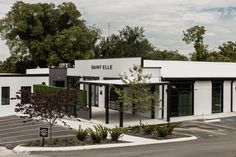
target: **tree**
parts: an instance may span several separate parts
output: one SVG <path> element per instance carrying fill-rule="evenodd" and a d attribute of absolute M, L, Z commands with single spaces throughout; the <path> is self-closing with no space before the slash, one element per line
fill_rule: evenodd
<path fill-rule="evenodd" d="M 172 51 L 162 50 L 164 51 L 160 50 L 156 50 L 152 52 L 145 58 L 149 59 L 158 60 L 178 60 L 185 61 L 189 59 L 185 56 L 178 53 L 178 51 Z"/>
<path fill-rule="evenodd" d="M 144 57 L 146 56 L 155 49 L 145 36 L 144 33 L 144 29 L 139 27 L 133 27 L 127 26 L 121 30 L 118 35 L 114 34 L 108 37 L 103 37 L 100 42 L 96 48 L 96 56 L 99 58 L 103 58 L 124 57 Z"/>
<path fill-rule="evenodd" d="M 218 47 L 218 51 L 213 51 L 208 54 L 207 62 L 208 61 L 215 62 L 219 61 L 217 62 L 236 62 L 236 42 L 229 41 L 224 43 Z"/>
<path fill-rule="evenodd" d="M 127 108 L 128 109 L 134 110 L 138 112 L 139 117 L 140 131 L 141 133 L 142 122 L 142 118 L 141 113 L 146 113 L 146 112 L 151 110 L 151 103 L 152 99 L 154 102 L 154 97 L 150 92 L 150 86 L 149 86 L 145 83 L 148 83 L 150 81 L 151 75 L 144 75 L 141 66 L 135 65 L 134 66 L 131 70 L 130 68 L 130 77 L 125 73 L 122 75 L 121 76 L 122 82 L 126 84 L 127 86 L 127 88 L 123 89 L 115 88 L 115 92 L 117 93 L 119 101 L 123 102 L 123 103 L 128 105 Z"/>
<path fill-rule="evenodd" d="M 52 130 L 57 120 L 61 120 L 65 115 L 66 106 L 70 104 L 71 105 L 76 103 L 76 90 L 68 89 L 54 89 L 56 90 L 51 90 L 47 92 L 40 90 L 35 90 L 33 94 L 32 92 L 28 100 L 29 101 L 22 101 L 24 97 L 25 100 L 26 91 L 20 91 L 17 95 L 16 99 L 21 99 L 21 100 L 16 106 L 16 112 L 22 113 L 24 115 L 29 118 L 29 122 L 35 119 L 44 121 L 49 124 L 50 130 L 49 134 L 50 136 L 50 141 L 52 138 Z"/>
<path fill-rule="evenodd" d="M 187 32 L 183 31 L 184 37 L 183 36 L 183 41 L 187 44 L 193 43 L 194 45 L 195 52 L 192 55 L 191 60 L 202 61 L 206 61 L 207 59 L 207 48 L 208 46 L 203 42 L 205 31 L 206 31 L 204 27 L 202 26 L 194 26 L 190 28 L 185 31 Z"/>
<path fill-rule="evenodd" d="M 94 57 L 94 50 L 95 44 L 100 35 L 100 30 L 95 27 L 87 26 L 85 22 L 81 17 L 81 15 L 74 4 L 70 2 L 66 3 L 65 2 L 57 6 L 51 3 L 50 4 L 44 3 L 39 3 L 35 4 L 25 3 L 21 1 L 17 1 L 11 8 L 11 10 L 7 13 L 5 17 L 0 20 L 0 36 L 5 40 L 10 50 L 11 56 L 16 56 L 12 62 L 14 63 L 31 61 L 33 62 L 32 66 L 38 66 L 45 67 L 54 65 L 55 66 L 61 62 L 65 62 L 72 63 L 76 59 L 90 58 Z"/>

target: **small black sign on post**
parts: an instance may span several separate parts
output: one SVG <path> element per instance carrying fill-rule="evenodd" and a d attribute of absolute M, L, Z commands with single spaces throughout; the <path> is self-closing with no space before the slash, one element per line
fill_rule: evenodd
<path fill-rule="evenodd" d="M 45 127 L 40 127 L 39 130 L 39 136 L 42 137 L 42 147 L 44 147 L 44 143 L 45 137 L 48 137 L 48 131 L 49 129 Z"/>

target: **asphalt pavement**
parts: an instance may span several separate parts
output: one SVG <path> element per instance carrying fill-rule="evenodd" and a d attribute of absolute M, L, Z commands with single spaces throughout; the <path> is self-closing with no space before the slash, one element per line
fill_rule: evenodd
<path fill-rule="evenodd" d="M 176 129 L 179 132 L 186 133 L 190 133 L 198 137 L 198 139 L 193 141 L 181 142 L 175 143 L 159 144 L 140 146 L 131 147 L 113 148 L 107 149 L 85 150 L 81 151 L 59 152 L 35 152 L 31 154 L 36 155 L 43 155 L 51 157 L 95 157 L 93 156 L 100 157 L 154 157 L 236 157 L 236 117 L 222 119 L 221 122 L 207 123 L 201 121 L 191 121 L 182 123 L 180 127 Z"/>
<path fill-rule="evenodd" d="M 0 120 L 0 146 L 5 146 L 9 148 L 12 148 L 17 145 L 28 141 L 37 140 L 41 140 L 41 137 L 39 137 L 39 128 L 42 127 L 48 127 L 47 123 L 36 121 L 26 122 L 25 123 L 26 119 L 23 119 L 18 116 L 8 116 L 6 117 L 1 117 Z M 57 125 L 53 127 L 53 138 L 74 136 L 75 132 L 69 128 L 58 126 Z"/>

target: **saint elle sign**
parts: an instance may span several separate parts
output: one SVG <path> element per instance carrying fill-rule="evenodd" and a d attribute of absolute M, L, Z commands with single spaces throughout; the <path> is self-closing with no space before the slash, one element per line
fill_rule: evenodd
<path fill-rule="evenodd" d="M 101 70 L 99 69 L 108 70 L 112 70 L 112 65 L 91 65 L 91 69 L 94 70 Z"/>

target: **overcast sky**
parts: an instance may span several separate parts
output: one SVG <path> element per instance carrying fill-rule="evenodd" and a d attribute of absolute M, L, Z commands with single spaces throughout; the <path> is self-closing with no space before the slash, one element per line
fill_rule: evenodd
<path fill-rule="evenodd" d="M 82 17 L 87 21 L 88 25 L 96 25 L 103 30 L 103 36 L 107 36 L 109 32 L 108 29 L 108 23 L 110 23 L 110 33 L 116 33 L 126 25 L 133 26 L 139 26 L 144 27 L 146 36 L 157 48 L 171 50 L 177 50 L 181 53 L 186 55 L 193 52 L 192 45 L 187 46 L 182 40 L 183 34 L 183 30 L 195 25 L 203 25 L 206 29 L 205 40 L 210 49 L 217 49 L 218 46 L 224 42 L 229 41 L 236 41 L 236 0 L 161 0 L 71 0 L 71 2 L 75 3 L 82 14 Z M 17 1 L 15 0 L 0 0 L 0 18 L 4 17 L 6 13 L 10 10 L 11 5 Z M 4 41 L 0 41 L 0 60 L 3 60 L 10 55 L 7 46 L 5 46 Z M 39 2 L 54 3 L 58 4 L 63 2 L 67 2 L 69 1 L 57 0 L 22 0 L 25 2 L 35 3 Z"/>

